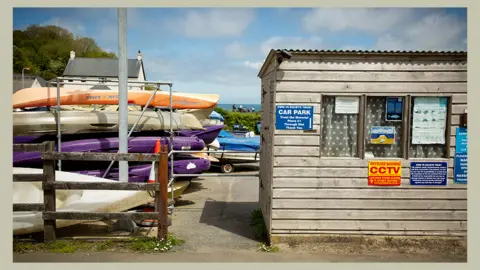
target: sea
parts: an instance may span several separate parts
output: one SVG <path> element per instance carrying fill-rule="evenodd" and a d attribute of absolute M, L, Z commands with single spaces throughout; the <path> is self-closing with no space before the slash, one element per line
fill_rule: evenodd
<path fill-rule="evenodd" d="M 238 109 L 241 104 L 243 108 L 254 108 L 256 112 L 259 112 L 261 109 L 261 104 L 244 104 L 238 103 L 240 104 L 235 104 L 236 108 Z M 232 105 L 234 104 L 219 104 L 218 103 L 217 108 L 221 108 L 228 111 L 232 111 Z"/>

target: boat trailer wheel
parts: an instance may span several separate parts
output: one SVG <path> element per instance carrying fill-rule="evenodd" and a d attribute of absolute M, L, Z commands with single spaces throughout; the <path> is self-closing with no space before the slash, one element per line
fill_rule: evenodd
<path fill-rule="evenodd" d="M 222 173 L 230 173 L 234 171 L 234 168 L 232 164 L 228 163 L 223 163 L 225 164 L 222 164 L 220 168 Z"/>

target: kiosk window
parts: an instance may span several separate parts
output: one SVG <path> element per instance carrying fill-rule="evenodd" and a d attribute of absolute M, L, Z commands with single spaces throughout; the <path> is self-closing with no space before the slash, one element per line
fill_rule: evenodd
<path fill-rule="evenodd" d="M 389 158 L 401 158 L 403 151 L 402 139 L 403 135 L 403 121 L 404 97 L 382 97 L 370 96 L 366 98 L 364 142 L 365 142 L 365 158 L 374 158 L 378 157 Z"/>
<path fill-rule="evenodd" d="M 321 146 L 320 155 L 323 157 L 358 157 L 357 145 L 358 141 L 357 136 L 359 127 L 358 125 L 359 113 L 344 113 L 335 108 L 340 103 L 336 103 L 336 96 L 325 96 L 322 98 L 321 115 Z M 349 110 L 348 106 L 349 99 L 359 97 L 347 97 L 344 102 L 345 106 L 345 111 Z"/>
<path fill-rule="evenodd" d="M 448 97 L 413 97 L 411 102 L 410 119 L 411 126 L 410 141 L 409 158 L 446 158 L 446 151 L 447 117 L 449 112 L 448 105 Z"/>

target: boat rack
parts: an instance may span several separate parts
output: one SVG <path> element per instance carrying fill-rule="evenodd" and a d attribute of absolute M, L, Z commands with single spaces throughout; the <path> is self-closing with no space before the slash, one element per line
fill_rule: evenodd
<path fill-rule="evenodd" d="M 127 81 L 127 87 L 130 84 L 149 86 L 148 85 L 155 87 L 150 98 L 143 108 L 141 113 L 136 120 L 129 132 L 127 138 L 129 138 L 152 101 L 161 86 L 169 86 L 170 101 L 168 107 L 155 107 L 161 109 L 168 109 L 170 114 L 170 130 L 169 135 L 170 141 L 170 145 L 173 146 L 173 141 L 174 135 L 172 123 L 173 105 L 173 97 L 172 93 L 173 83 L 171 82 L 157 81 Z M 237 177 L 253 176 L 258 177 L 259 173 L 231 174 L 174 174 L 174 153 L 236 153 L 244 153 L 244 151 L 237 151 L 209 150 L 205 151 L 183 150 L 174 150 L 172 146 L 167 156 L 170 158 L 170 178 L 168 184 L 172 191 L 175 178 L 180 177 L 196 177 L 200 176 L 205 177 L 216 177 L 220 176 Z M 69 82 L 71 78 L 57 77 L 57 78 L 48 82 L 48 84 L 52 84 L 56 85 L 57 91 L 57 103 L 55 112 L 57 115 L 57 134 L 58 146 L 57 152 L 61 152 L 61 128 L 60 116 L 61 112 L 60 107 L 60 85 L 99 85 L 98 82 L 106 85 L 116 86 L 120 83 L 117 81 L 105 79 L 82 79 L 82 81 L 89 82 L 97 82 L 97 83 L 87 83 Z M 106 176 L 113 165 L 115 161 L 112 161 L 103 176 L 104 178 Z M 174 204 L 169 204 L 168 208 L 171 212 L 174 208 Z M 61 171 L 61 160 L 58 160 L 58 170 Z M 171 191 L 172 201 L 174 200 L 174 192 Z M 64 80 L 61 83 L 60 80 Z"/>

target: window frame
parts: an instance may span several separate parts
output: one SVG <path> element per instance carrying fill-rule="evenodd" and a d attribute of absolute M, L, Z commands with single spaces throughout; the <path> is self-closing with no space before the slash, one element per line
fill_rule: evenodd
<path fill-rule="evenodd" d="M 408 141 L 407 156 L 406 160 L 449 160 L 451 154 L 450 147 L 452 119 L 453 106 L 452 102 L 453 94 L 440 94 L 442 93 L 434 94 L 419 94 L 411 94 L 409 99 L 408 124 L 409 129 L 408 134 Z M 438 158 L 422 158 L 410 157 L 411 136 L 411 132 L 412 118 L 411 119 L 412 102 L 415 97 L 431 97 L 435 98 L 439 97 L 443 97 L 447 98 L 446 126 L 445 131 L 445 148 L 444 157 Z"/>
<path fill-rule="evenodd" d="M 362 160 L 364 155 L 363 151 L 361 151 L 363 145 L 360 141 L 361 136 L 363 136 L 363 130 L 362 128 L 364 120 L 362 116 L 365 110 L 365 94 L 359 93 L 350 94 L 346 93 L 325 94 L 321 93 L 320 96 L 320 114 L 319 137 L 319 158 L 328 160 L 329 159 L 349 159 Z M 330 157 L 322 156 L 321 152 L 323 147 L 322 140 L 323 133 L 322 124 L 323 119 L 322 116 L 324 97 L 359 97 L 359 105 L 357 125 L 357 139 L 356 156 L 352 157 Z"/>
<path fill-rule="evenodd" d="M 404 136 L 408 130 L 408 121 L 406 121 L 407 117 L 408 113 L 409 99 L 409 95 L 405 94 L 385 95 L 385 93 L 381 93 L 377 94 L 373 93 L 374 94 L 365 94 L 365 109 L 362 116 L 364 124 L 363 129 L 364 133 L 367 128 L 366 121 L 366 115 L 367 99 L 370 97 L 378 97 L 387 98 L 391 97 L 396 98 L 403 98 L 403 117 L 401 123 L 402 131 L 401 148 L 402 153 L 401 157 L 383 157 L 365 158 L 365 148 L 366 142 L 364 134 L 362 138 L 362 159 L 367 160 L 381 159 L 392 160 L 404 159 L 407 160 L 407 156 L 406 149 L 407 151 L 406 142 L 409 142 L 408 136 Z"/>
<path fill-rule="evenodd" d="M 391 160 L 440 160 L 450 160 L 451 152 L 451 136 L 452 118 L 453 106 L 452 102 L 453 94 L 432 93 L 421 93 L 415 94 L 405 93 L 401 93 L 389 95 L 388 93 L 350 93 L 332 93 L 322 94 L 320 96 L 320 114 L 323 112 L 324 97 L 359 97 L 359 108 L 357 126 L 357 138 L 356 157 L 326 157 L 321 154 L 323 145 L 322 141 L 323 131 L 322 122 L 324 117 L 320 116 L 319 134 L 319 158 L 324 160 L 333 159 L 364 160 L 382 159 Z M 401 141 L 402 145 L 402 157 L 387 157 L 365 158 L 365 149 L 366 142 L 365 138 L 366 122 L 366 114 L 367 98 L 369 97 L 402 97 L 404 100 L 403 108 L 402 131 L 402 137 Z M 438 158 L 418 158 L 410 156 L 411 138 L 411 127 L 412 123 L 411 114 L 413 98 L 417 97 L 433 97 L 431 98 L 443 97 L 447 98 L 447 112 L 445 134 L 445 146 L 444 157 Z"/>

